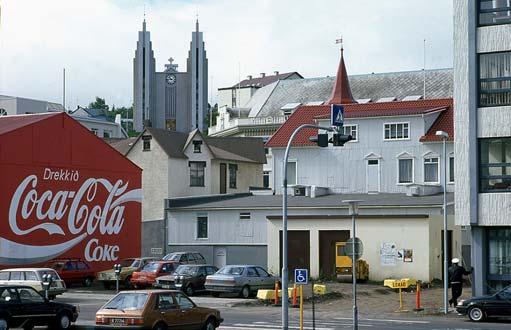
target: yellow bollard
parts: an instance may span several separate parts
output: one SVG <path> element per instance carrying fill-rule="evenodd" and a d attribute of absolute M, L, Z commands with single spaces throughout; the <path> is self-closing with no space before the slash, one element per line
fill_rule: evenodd
<path fill-rule="evenodd" d="M 300 285 L 300 303 L 299 320 L 299 329 L 302 330 L 303 330 L 303 285 Z"/>

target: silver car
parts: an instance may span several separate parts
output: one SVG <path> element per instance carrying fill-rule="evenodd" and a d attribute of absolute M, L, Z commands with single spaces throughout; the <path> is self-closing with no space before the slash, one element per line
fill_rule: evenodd
<path fill-rule="evenodd" d="M 280 278 L 269 274 L 266 270 L 259 266 L 255 265 L 229 265 L 223 267 L 214 274 L 206 277 L 205 288 L 209 291 L 216 297 L 221 293 L 237 293 L 244 298 L 249 298 L 252 293 L 256 293 L 260 289 L 274 289 L 276 281 L 280 283 Z"/>

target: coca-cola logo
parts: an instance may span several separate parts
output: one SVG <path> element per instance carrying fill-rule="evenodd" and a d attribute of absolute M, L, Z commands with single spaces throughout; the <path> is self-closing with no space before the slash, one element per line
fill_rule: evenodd
<path fill-rule="evenodd" d="M 77 190 L 53 190 L 49 189 L 42 192 L 38 190 L 39 177 L 35 175 L 29 175 L 18 185 L 11 199 L 8 215 L 8 221 L 11 232 L 18 236 L 25 236 L 37 231 L 45 231 L 50 237 L 67 237 L 71 239 L 58 244 L 39 246 L 19 243 L 0 237 L 0 264 L 14 264 L 42 262 L 59 255 L 75 246 L 88 237 L 92 237 L 84 250 L 84 258 L 89 261 L 113 261 L 118 259 L 119 246 L 113 245 L 102 245 L 98 237 L 116 235 L 120 233 L 125 223 L 125 202 L 141 202 L 141 189 L 128 190 L 129 183 L 119 179 L 112 182 L 104 178 L 87 178 Z M 46 168 L 43 173 L 42 180 L 79 182 L 80 175 L 78 171 L 62 170 L 53 170 Z"/>

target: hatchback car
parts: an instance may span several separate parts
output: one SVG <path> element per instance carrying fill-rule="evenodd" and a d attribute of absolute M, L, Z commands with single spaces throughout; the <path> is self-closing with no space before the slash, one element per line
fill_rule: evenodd
<path fill-rule="evenodd" d="M 205 264 L 206 262 L 205 258 L 200 253 L 196 252 L 174 252 L 169 254 L 168 254 L 163 257 L 163 260 L 179 262 L 181 264 Z"/>
<path fill-rule="evenodd" d="M 48 291 L 48 296 L 50 300 L 54 299 L 58 295 L 66 292 L 66 287 L 65 283 L 53 269 L 49 268 L 13 268 L 11 269 L 5 269 L 0 271 L 0 285 L 13 285 L 30 286 L 43 295 L 45 295 L 45 290 L 43 289 L 42 282 L 43 275 L 47 274 L 52 275 L 53 280 Z"/>
<path fill-rule="evenodd" d="M 46 267 L 54 269 L 59 275 L 61 279 L 65 282 L 67 287 L 69 287 L 73 284 L 83 285 L 87 287 L 91 286 L 95 278 L 95 273 L 88 264 L 84 261 L 80 259 L 55 259 L 48 262 L 45 266 Z"/>
<path fill-rule="evenodd" d="M 155 261 L 155 258 L 126 258 L 119 262 L 122 267 L 121 271 L 119 275 L 119 283 L 126 288 L 131 288 L 131 279 L 133 272 L 137 271 L 141 269 L 148 263 Z M 105 289 L 109 289 L 116 286 L 116 276 L 114 268 L 97 273 L 99 274 L 97 277 L 98 281 L 102 282 Z"/>
<path fill-rule="evenodd" d="M 270 274 L 260 266 L 254 265 L 230 265 L 222 267 L 219 271 L 212 275 L 207 276 L 206 279 L 205 286 L 206 290 L 211 291 L 214 296 L 219 296 L 219 294 L 223 292 L 230 293 L 237 293 L 244 298 L 249 298 L 251 294 L 255 293 L 260 289 L 272 289 L 275 287 L 275 283 L 280 281 L 280 278 Z"/>
<path fill-rule="evenodd" d="M 164 261 L 156 261 L 146 264 L 139 272 L 133 272 L 131 279 L 131 283 L 133 287 L 138 288 L 142 288 L 146 287 L 151 286 L 156 282 L 156 277 L 167 275 L 172 273 L 178 267 L 178 263 L 174 262 Z"/>
<path fill-rule="evenodd" d="M 201 329 L 212 330 L 218 327 L 223 320 L 218 310 L 210 308 L 199 307 L 183 293 L 179 291 L 157 290 L 142 290 L 140 291 L 120 292 L 104 305 L 96 314 L 96 326 L 103 326 L 129 328 L 142 328 L 160 330 L 169 328 L 174 329 Z"/>
<path fill-rule="evenodd" d="M 24 329 L 31 329 L 35 326 L 49 326 L 59 329 L 68 329 L 71 325 L 71 323 L 77 320 L 79 313 L 79 307 L 69 304 L 48 301 L 39 293 L 31 287 L 25 286 L 19 286 L 0 286 L 0 323 L 6 328 L 14 328 L 21 327 Z"/>
<path fill-rule="evenodd" d="M 173 274 L 159 277 L 156 280 L 155 286 L 164 289 L 178 289 L 183 291 L 189 296 L 191 296 L 198 292 L 206 290 L 204 285 L 206 280 L 206 276 L 214 274 L 219 269 L 212 265 L 180 265 Z"/>
<path fill-rule="evenodd" d="M 456 307 L 457 312 L 464 315 L 468 315 L 470 320 L 478 322 L 483 320 L 488 317 L 511 317 L 511 285 L 505 288 L 492 295 L 481 296 L 459 301 Z"/>

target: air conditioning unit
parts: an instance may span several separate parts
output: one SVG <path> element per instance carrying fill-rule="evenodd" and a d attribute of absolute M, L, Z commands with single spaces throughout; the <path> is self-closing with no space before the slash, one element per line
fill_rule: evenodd
<path fill-rule="evenodd" d="M 293 192 L 293 196 L 306 196 L 306 187 L 304 186 L 295 186 Z"/>

